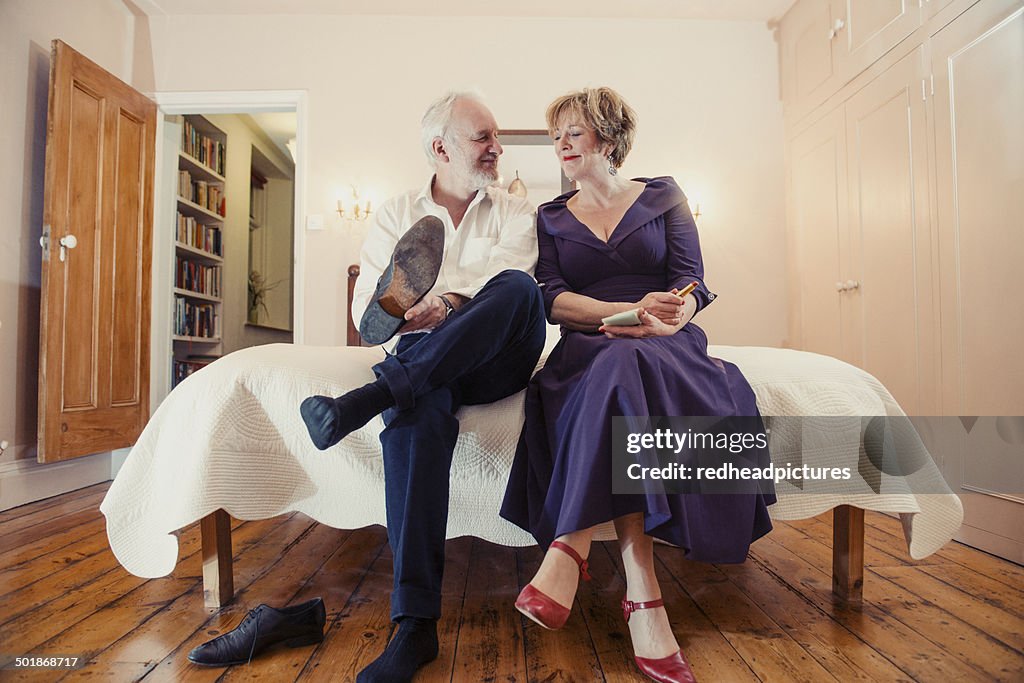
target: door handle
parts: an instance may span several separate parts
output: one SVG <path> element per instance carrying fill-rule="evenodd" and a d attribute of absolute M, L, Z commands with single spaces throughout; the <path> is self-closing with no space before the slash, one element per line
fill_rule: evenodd
<path fill-rule="evenodd" d="M 61 262 L 64 262 L 66 258 L 66 250 L 75 248 L 77 245 L 77 239 L 72 233 L 61 238 L 59 242 L 60 248 L 59 258 Z"/>
<path fill-rule="evenodd" d="M 829 33 L 829 40 L 833 40 L 836 36 L 840 30 L 844 28 L 845 24 L 844 20 L 840 18 L 837 18 L 834 24 Z"/>
<path fill-rule="evenodd" d="M 835 283 L 836 291 L 841 292 L 859 289 L 859 282 L 851 279 L 844 282 L 842 281 L 838 281 Z"/>

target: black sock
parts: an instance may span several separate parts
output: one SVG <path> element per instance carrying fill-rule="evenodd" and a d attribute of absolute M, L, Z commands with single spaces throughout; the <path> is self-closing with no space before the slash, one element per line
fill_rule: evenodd
<path fill-rule="evenodd" d="M 356 683 L 396 683 L 410 681 L 417 670 L 438 657 L 437 620 L 413 617 L 405 617 L 400 620 L 398 629 L 383 653 L 357 675 Z"/>
<path fill-rule="evenodd" d="M 318 449 L 324 450 L 337 443 L 351 432 L 365 425 L 371 419 L 393 405 L 394 400 L 384 380 L 378 378 L 376 382 L 362 386 L 339 397 L 315 396 L 305 399 L 300 406 L 300 412 L 309 432 L 311 438 Z"/>

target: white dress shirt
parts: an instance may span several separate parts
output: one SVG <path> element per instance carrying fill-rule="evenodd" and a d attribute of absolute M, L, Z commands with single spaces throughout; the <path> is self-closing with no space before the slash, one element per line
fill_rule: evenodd
<path fill-rule="evenodd" d="M 353 292 L 352 315 L 357 327 L 375 290 L 378 279 L 390 263 L 395 246 L 403 234 L 424 216 L 433 215 L 443 222 L 445 229 L 444 251 L 439 277 L 428 295 L 450 292 L 471 298 L 494 276 L 506 269 L 518 269 L 533 275 L 538 255 L 534 209 L 525 199 L 510 195 L 502 188 L 488 187 L 477 192 L 457 229 L 446 209 L 434 202 L 431 191 L 433 178 L 424 187 L 389 199 L 376 211 L 362 248 L 360 273 Z"/>

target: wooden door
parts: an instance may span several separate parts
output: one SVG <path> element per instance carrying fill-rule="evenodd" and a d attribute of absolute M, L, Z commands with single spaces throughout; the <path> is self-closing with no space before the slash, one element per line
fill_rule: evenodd
<path fill-rule="evenodd" d="M 840 316 L 840 301 L 845 292 L 838 289 L 840 274 L 845 268 L 841 261 L 847 234 L 847 170 L 844 116 L 841 108 L 825 117 L 800 134 L 791 144 L 790 173 L 790 233 L 796 244 L 795 254 L 799 268 L 797 279 L 796 313 L 801 349 L 843 358 L 843 322 Z"/>
<path fill-rule="evenodd" d="M 149 345 L 153 184 L 156 116 L 155 104 L 57 39 L 53 41 L 46 149 L 39 383 L 38 461 L 52 462 L 127 446 L 134 442 L 149 417 Z"/>
<path fill-rule="evenodd" d="M 926 104 L 922 87 L 924 80 L 923 49 L 917 49 L 881 74 L 846 102 L 847 142 L 849 173 L 851 270 L 841 276 L 849 287 L 845 295 L 844 318 L 852 323 L 844 330 L 844 344 L 854 363 L 876 376 L 890 390 L 908 414 L 931 415 L 936 410 L 937 328 L 933 307 L 931 222 L 929 218 Z"/>
<path fill-rule="evenodd" d="M 939 259 L 942 344 L 942 412 L 947 415 L 981 416 L 955 455 L 947 460 L 943 471 L 964 503 L 965 521 L 958 539 L 1018 562 L 1024 562 L 1024 461 L 1021 424 L 1024 413 L 1024 321 L 1019 300 L 1024 243 L 1024 4 L 1019 0 L 982 0 L 934 36 L 931 42 L 931 67 L 935 85 L 933 105 L 937 230 Z M 1000 436 L 989 443 L 978 441 L 988 433 Z"/>

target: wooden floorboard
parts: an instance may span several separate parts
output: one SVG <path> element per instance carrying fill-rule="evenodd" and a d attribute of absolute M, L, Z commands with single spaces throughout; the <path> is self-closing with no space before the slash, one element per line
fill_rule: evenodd
<path fill-rule="evenodd" d="M 494 545 L 479 539 L 474 539 L 468 570 L 473 579 L 467 583 L 461 618 L 462 623 L 452 676 L 453 681 L 487 681 L 526 680 L 528 661 L 524 654 L 524 641 L 521 615 L 511 607 L 518 593 L 516 549 Z"/>
<path fill-rule="evenodd" d="M 551 680 L 589 682 L 602 680 L 604 676 L 594 645 L 591 629 L 581 607 L 585 598 L 595 590 L 594 582 L 581 582 L 578 592 L 578 596 L 566 625 L 558 631 L 549 631 L 514 610 L 513 617 L 523 630 L 525 665 L 529 680 Z M 530 547 L 516 550 L 518 579 L 509 592 L 512 601 L 498 607 L 507 612 L 507 605 L 514 603 L 520 587 L 528 583 L 539 568 L 543 555 L 539 548 Z"/>
<path fill-rule="evenodd" d="M 83 657 L 84 666 L 74 671 L 0 671 L 0 680 L 49 681 L 349 681 L 382 651 L 394 631 L 390 620 L 391 554 L 384 529 L 334 530 L 297 513 L 268 520 L 232 523 L 236 597 L 217 613 L 204 608 L 198 524 L 181 530 L 179 563 L 170 577 L 148 580 L 127 574 L 110 552 L 99 504 L 108 487 L 101 484 L 0 514 L 0 655 L 69 655 Z M 680 550 L 658 544 L 655 559 L 672 627 L 701 681 L 1024 681 L 1024 568 L 953 542 L 924 560 L 909 560 L 899 520 L 876 513 L 867 513 L 864 603 L 859 607 L 840 604 L 831 595 L 831 515 L 777 524 L 773 533 L 754 544 L 747 562 L 739 565 L 708 565 L 687 561 Z M 625 587 L 617 543 L 594 543 L 589 557 L 593 582 L 581 583 L 567 627 L 552 633 L 524 618 L 511 606 L 521 586 L 529 581 L 543 557 L 537 548 L 507 548 L 464 537 L 448 542 L 438 659 L 423 669 L 416 680 L 430 683 L 472 681 L 643 681 L 633 662 L 630 636 L 619 606 Z M 323 644 L 272 650 L 250 663 L 225 669 L 195 667 L 185 659 L 190 648 L 231 629 L 257 604 L 292 604 L 323 596 L 328 618 Z"/>

